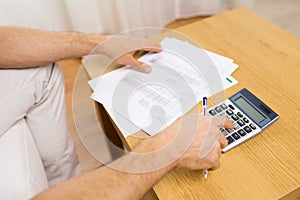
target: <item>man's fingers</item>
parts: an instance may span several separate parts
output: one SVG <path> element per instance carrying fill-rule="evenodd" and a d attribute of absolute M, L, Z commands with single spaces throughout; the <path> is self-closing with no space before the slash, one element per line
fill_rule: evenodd
<path fill-rule="evenodd" d="M 162 51 L 163 49 L 159 46 L 155 47 L 153 47 L 143 48 L 144 51 L 148 51 L 158 53 Z"/>
<path fill-rule="evenodd" d="M 233 129 L 234 127 L 233 123 L 227 118 L 223 116 L 217 116 L 212 118 L 212 122 L 211 122 L 213 126 L 220 128 L 224 127 L 229 129 Z"/>
<path fill-rule="evenodd" d="M 131 58 L 130 59 L 127 64 L 133 67 L 137 70 L 144 73 L 150 73 L 152 69 L 150 66 L 146 64 L 135 59 L 134 57 L 130 55 Z"/>
<path fill-rule="evenodd" d="M 116 37 L 112 39 L 112 41 L 122 43 L 125 45 L 121 48 L 119 48 L 119 52 L 116 54 L 123 55 L 116 59 L 116 63 L 123 65 L 129 65 L 135 68 L 135 69 L 144 73 L 150 73 L 152 69 L 149 65 L 147 65 L 144 63 L 139 61 L 133 57 L 134 53 L 138 52 L 138 50 L 148 51 L 157 53 L 162 51 L 161 45 L 157 43 L 152 42 L 148 40 L 136 38 Z"/>
<path fill-rule="evenodd" d="M 149 65 L 146 65 L 146 64 L 135 59 L 132 55 L 128 54 L 126 55 L 125 55 L 117 59 L 116 62 L 119 64 L 129 65 L 133 67 L 135 69 L 144 73 L 150 73 L 152 69 Z"/>
<path fill-rule="evenodd" d="M 217 154 L 217 159 L 212 163 L 211 167 L 208 168 L 211 170 L 215 170 L 219 168 L 220 168 L 220 162 L 221 150 L 222 146 L 221 144 L 217 144 L 214 148 L 214 153 Z"/>
<path fill-rule="evenodd" d="M 153 70 L 152 69 L 149 65 L 142 63 L 142 64 L 134 68 L 137 70 L 144 73 L 149 73 Z"/>
<path fill-rule="evenodd" d="M 215 170 L 220 168 L 220 166 L 221 166 L 219 161 L 218 161 L 214 164 L 215 165 L 208 169 L 212 170 Z"/>
<path fill-rule="evenodd" d="M 221 149 L 222 148 L 223 148 L 227 146 L 228 144 L 228 142 L 224 135 L 221 133 L 220 134 L 219 141 Z"/>
<path fill-rule="evenodd" d="M 160 44 L 146 39 L 135 38 L 132 40 L 136 41 L 134 42 L 136 49 L 144 50 L 146 51 L 161 52 L 162 50 L 162 48 Z"/>
<path fill-rule="evenodd" d="M 233 129 L 234 128 L 234 124 L 226 117 L 224 117 L 225 119 L 223 126 L 224 127 L 229 129 Z"/>

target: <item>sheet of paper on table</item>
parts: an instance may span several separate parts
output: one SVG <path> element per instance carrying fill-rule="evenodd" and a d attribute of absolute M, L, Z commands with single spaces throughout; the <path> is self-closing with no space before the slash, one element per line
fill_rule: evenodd
<path fill-rule="evenodd" d="M 166 38 L 160 43 L 164 50 L 160 53 L 150 53 L 142 56 L 139 60 L 151 66 L 153 71 L 149 74 L 145 74 L 134 70 L 129 66 L 119 69 L 89 81 L 90 86 L 95 91 L 90 97 L 103 105 L 106 109 L 122 133 L 126 136 L 130 135 L 142 129 L 150 135 L 153 135 L 161 131 L 175 121 L 178 117 L 183 115 L 196 105 L 204 96 L 208 97 L 232 86 L 239 83 L 230 75 L 237 69 L 238 65 L 234 64 L 233 60 L 217 54 L 202 49 L 185 42 L 172 38 Z"/>

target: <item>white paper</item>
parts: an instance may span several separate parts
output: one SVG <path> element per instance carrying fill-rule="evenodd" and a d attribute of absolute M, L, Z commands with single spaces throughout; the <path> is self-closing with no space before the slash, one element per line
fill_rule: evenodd
<path fill-rule="evenodd" d="M 189 44 L 175 39 L 166 38 L 161 44 L 164 50 L 163 52 L 154 54 L 148 54 L 139 59 L 152 67 L 152 71 L 149 75 L 134 70 L 128 66 L 111 72 L 89 82 L 90 85 L 95 91 L 92 98 L 104 105 L 121 131 L 127 135 L 136 132 L 139 127 L 147 132 L 148 134 L 153 135 L 161 131 L 176 120 L 180 116 L 186 113 L 200 101 L 204 96 L 208 97 L 237 83 L 237 81 L 230 75 L 237 67 L 232 60 L 211 52 L 205 51 Z"/>

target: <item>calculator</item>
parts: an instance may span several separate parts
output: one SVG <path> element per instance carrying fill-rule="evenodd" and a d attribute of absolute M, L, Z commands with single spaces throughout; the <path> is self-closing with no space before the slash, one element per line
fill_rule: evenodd
<path fill-rule="evenodd" d="M 274 111 L 258 98 L 248 90 L 244 88 L 229 98 L 222 102 L 214 106 L 208 110 L 208 115 L 213 116 L 225 116 L 233 122 L 234 128 L 230 130 L 225 128 L 220 129 L 226 138 L 228 142 L 228 146 L 222 149 L 223 153 L 237 146 L 251 138 L 255 136 L 276 121 L 280 117 Z"/>

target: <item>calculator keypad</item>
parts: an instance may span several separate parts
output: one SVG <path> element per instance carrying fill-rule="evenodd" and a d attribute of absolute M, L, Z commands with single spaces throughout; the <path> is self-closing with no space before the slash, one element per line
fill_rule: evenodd
<path fill-rule="evenodd" d="M 230 130 L 225 128 L 221 128 L 220 130 L 226 138 L 228 142 L 228 146 L 223 149 L 223 153 L 224 152 L 240 144 L 261 131 L 261 129 L 255 125 L 253 121 L 249 118 L 242 111 L 232 104 L 230 100 L 229 101 L 228 99 L 223 102 L 213 107 L 208 111 L 209 115 L 214 116 L 225 116 L 230 120 L 231 120 L 234 125 L 234 128 Z"/>

